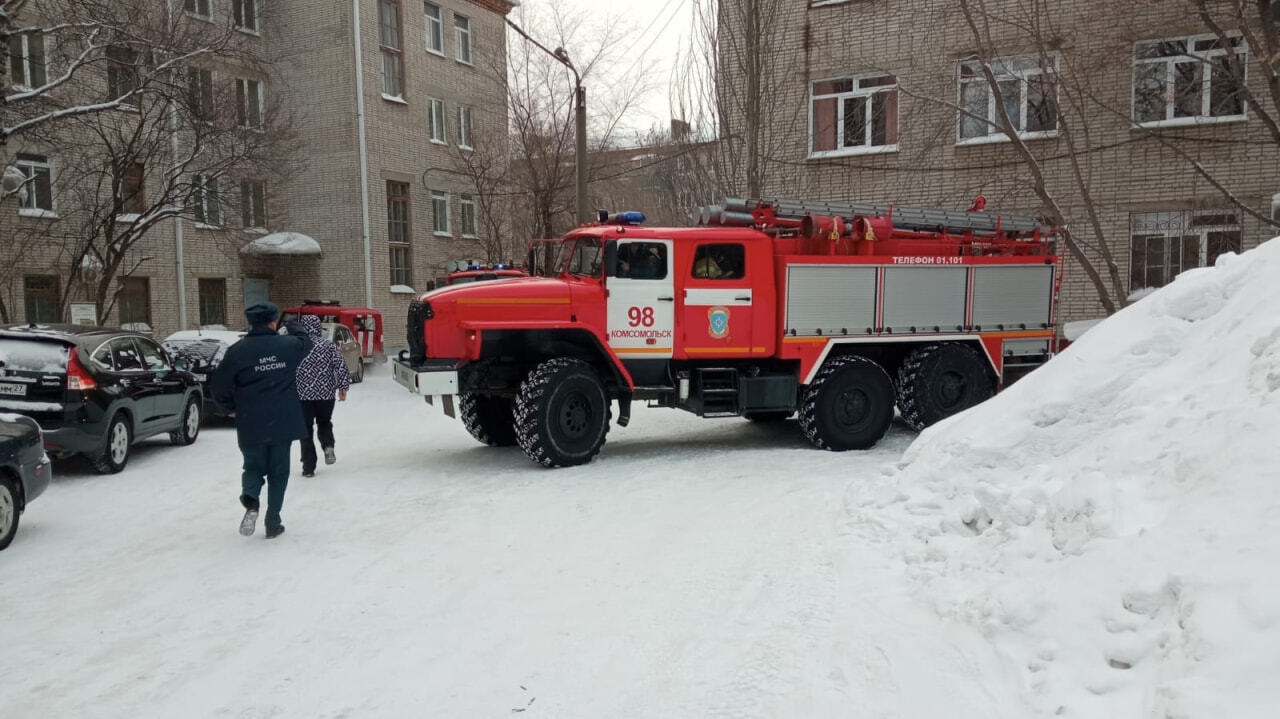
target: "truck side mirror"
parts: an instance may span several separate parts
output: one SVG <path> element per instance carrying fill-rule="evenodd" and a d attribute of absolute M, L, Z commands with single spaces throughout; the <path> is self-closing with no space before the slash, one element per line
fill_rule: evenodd
<path fill-rule="evenodd" d="M 605 244 L 604 255 L 604 260 L 605 276 L 610 277 L 615 276 L 617 264 L 617 241 L 610 241 Z"/>

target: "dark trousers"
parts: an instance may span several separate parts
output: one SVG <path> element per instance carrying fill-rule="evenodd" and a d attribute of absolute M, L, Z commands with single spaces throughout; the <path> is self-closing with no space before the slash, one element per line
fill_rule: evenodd
<path fill-rule="evenodd" d="M 317 453 L 313 441 L 313 435 L 318 433 L 321 449 L 335 447 L 335 441 L 332 422 L 332 416 L 335 406 L 335 399 L 327 400 L 301 400 L 307 431 L 307 435 L 301 444 L 301 453 L 304 472 L 313 472 L 317 464 Z"/>
<path fill-rule="evenodd" d="M 265 520 L 265 527 L 272 528 L 281 526 L 282 522 L 280 515 L 288 482 L 291 442 L 252 446 L 248 447 L 241 445 L 240 449 L 243 457 L 242 494 L 242 504 L 248 509 L 257 509 L 262 488 L 265 482 L 268 490 L 268 505 Z"/>

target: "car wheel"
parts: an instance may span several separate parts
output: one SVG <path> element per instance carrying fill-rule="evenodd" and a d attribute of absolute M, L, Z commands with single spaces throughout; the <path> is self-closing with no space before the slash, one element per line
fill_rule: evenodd
<path fill-rule="evenodd" d="M 179 428 L 169 433 L 171 444 L 178 446 L 185 446 L 193 444 L 198 437 L 200 429 L 202 417 L 201 403 L 197 396 L 192 395 L 188 400 L 182 416 L 182 422 Z"/>
<path fill-rule="evenodd" d="M 358 362 L 358 366 L 356 371 L 352 378 L 352 383 L 361 383 L 364 379 L 365 369 L 363 359 Z"/>
<path fill-rule="evenodd" d="M 0 475 L 0 550 L 5 549 L 12 541 L 17 531 L 20 515 L 19 497 L 16 483 L 10 476 Z"/>
<path fill-rule="evenodd" d="M 132 442 L 132 429 L 126 416 L 122 413 L 117 413 L 112 419 L 108 428 L 106 445 L 98 456 L 91 458 L 94 469 L 101 474 L 113 474 L 122 471 L 127 464 Z"/>

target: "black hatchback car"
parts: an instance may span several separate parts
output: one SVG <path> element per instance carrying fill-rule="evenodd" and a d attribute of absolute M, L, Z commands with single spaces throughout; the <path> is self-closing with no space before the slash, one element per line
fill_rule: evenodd
<path fill-rule="evenodd" d="M 198 438 L 202 408 L 202 394 L 198 380 L 182 367 L 177 367 L 163 349 L 147 336 L 117 329 L 69 325 L 25 325 L 0 329 L 0 411 L 25 415 L 37 421 L 43 430 L 45 451 L 56 458 L 77 454 L 86 456 L 100 473 L 116 473 L 126 466 L 133 443 L 167 432 L 173 445 L 190 445 Z"/>

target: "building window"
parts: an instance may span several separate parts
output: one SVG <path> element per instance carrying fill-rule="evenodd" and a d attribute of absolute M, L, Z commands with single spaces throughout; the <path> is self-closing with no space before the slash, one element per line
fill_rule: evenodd
<path fill-rule="evenodd" d="M 137 215 L 142 213 L 145 207 L 145 169 L 142 163 L 128 163 L 123 168 L 118 168 L 115 179 L 116 190 L 115 194 L 119 208 L 118 215 Z"/>
<path fill-rule="evenodd" d="M 390 284 L 395 285 L 412 286 L 410 206 L 409 187 L 407 183 L 387 181 L 388 220 L 388 242 L 390 254 Z"/>
<path fill-rule="evenodd" d="M 447 192 L 431 190 L 431 195 L 432 201 L 433 231 L 435 235 L 451 236 L 449 212 L 449 196 Z"/>
<path fill-rule="evenodd" d="M 472 64 L 472 50 L 470 21 L 468 17 L 454 14 L 455 33 L 456 59 L 460 62 L 467 64 Z"/>
<path fill-rule="evenodd" d="M 239 127 L 258 129 L 263 127 L 265 104 L 263 83 L 257 80 L 245 79 L 237 79 L 236 83 L 237 99 L 237 115 Z"/>
<path fill-rule="evenodd" d="M 59 278 L 55 276 L 27 275 L 24 279 L 24 298 L 26 321 L 45 324 L 58 322 L 60 319 L 57 310 L 59 302 Z"/>
<path fill-rule="evenodd" d="M 1183 270 L 1212 265 L 1220 254 L 1240 251 L 1242 234 L 1238 217 L 1233 211 L 1217 210 L 1134 213 L 1130 215 L 1131 239 L 1130 291 L 1164 286 Z"/>
<path fill-rule="evenodd" d="M 959 138 L 960 142 L 1005 138 L 996 102 L 1004 108 L 1018 136 L 1029 139 L 1050 136 L 1057 132 L 1057 93 L 1056 84 L 1057 56 L 1048 56 L 1049 67 L 1044 67 L 1037 57 L 1003 58 L 992 60 L 990 67 L 995 77 L 998 92 L 993 93 L 982 70 L 980 61 L 962 62 L 959 69 L 959 99 L 960 107 Z"/>
<path fill-rule="evenodd" d="M 193 176 L 192 185 L 193 185 L 192 202 L 193 214 L 197 223 L 209 226 L 221 226 L 221 213 L 218 183 L 218 178 L 207 175 L 198 174 Z"/>
<path fill-rule="evenodd" d="M 186 12 L 201 18 L 207 19 L 211 18 L 211 0 L 185 0 L 184 5 Z"/>
<path fill-rule="evenodd" d="M 23 196 L 19 197 L 19 214 L 40 216 L 53 213 L 54 209 L 52 196 L 51 167 L 47 158 L 43 156 L 18 153 L 15 164 L 16 169 L 26 177 Z"/>
<path fill-rule="evenodd" d="M 433 142 L 442 144 L 446 142 L 445 111 L 444 101 L 436 98 L 429 98 L 428 111 L 429 139 Z"/>
<path fill-rule="evenodd" d="M 390 98 L 402 99 L 404 89 L 399 0 L 379 0 L 379 35 L 382 61 L 383 95 Z"/>
<path fill-rule="evenodd" d="M 226 326 L 226 280 L 222 278 L 199 278 L 198 283 L 199 307 L 199 322 L 203 328 L 211 325 Z"/>
<path fill-rule="evenodd" d="M 241 203 L 242 225 L 248 229 L 260 228 L 264 230 L 267 226 L 265 208 L 265 186 L 263 182 L 249 180 L 241 182 Z"/>
<path fill-rule="evenodd" d="M 476 204 L 470 195 L 463 194 L 460 199 L 462 230 L 462 236 L 470 238 L 477 236 Z"/>
<path fill-rule="evenodd" d="M 812 119 L 810 156 L 827 156 L 896 149 L 898 140 L 898 87 L 896 78 L 890 74 L 829 80 L 812 83 L 811 88 L 811 113 Z"/>
<path fill-rule="evenodd" d="M 255 34 L 259 31 L 258 0 L 233 0 L 232 4 L 233 12 L 233 20 L 236 28 Z"/>
<path fill-rule="evenodd" d="M 424 5 L 424 13 L 426 29 L 426 49 L 434 54 L 443 55 L 445 50 L 444 45 L 443 17 L 441 7 L 427 1 Z"/>
<path fill-rule="evenodd" d="M 1184 124 L 1210 119 L 1245 119 L 1245 105 L 1242 79 L 1232 70 L 1229 53 L 1234 51 L 1241 73 L 1247 65 L 1247 50 L 1238 37 L 1229 38 L 1225 44 L 1216 35 L 1141 42 L 1135 45 L 1133 93 L 1133 121 L 1138 124 Z"/>
<path fill-rule="evenodd" d="M 213 74 L 211 70 L 192 68 L 188 68 L 188 102 L 191 113 L 195 118 L 205 121 L 212 121 L 214 110 L 214 97 Z"/>
<path fill-rule="evenodd" d="M 11 84 L 28 89 L 41 87 L 47 83 L 47 68 L 46 64 L 44 36 L 42 32 L 31 32 L 10 36 L 8 46 Z"/>
<path fill-rule="evenodd" d="M 142 277 L 127 277 L 120 280 L 120 290 L 118 296 L 118 312 L 120 325 L 124 328 L 139 331 L 148 331 L 151 327 L 149 279 Z M 138 325 L 146 326 L 145 330 Z"/>
<path fill-rule="evenodd" d="M 472 149 L 472 108 L 464 106 L 458 106 L 458 147 L 466 149 Z"/>
<path fill-rule="evenodd" d="M 138 57 L 137 53 L 128 47 L 116 46 L 106 48 L 108 89 L 108 101 L 120 99 L 136 91 L 139 85 L 138 69 L 137 65 Z"/>

